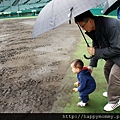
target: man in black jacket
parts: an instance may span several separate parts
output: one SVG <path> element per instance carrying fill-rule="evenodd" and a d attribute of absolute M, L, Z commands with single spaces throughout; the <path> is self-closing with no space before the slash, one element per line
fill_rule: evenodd
<path fill-rule="evenodd" d="M 97 67 L 97 63 L 100 58 L 105 59 L 106 61 L 104 68 L 104 72 L 108 85 L 107 98 L 108 96 L 108 103 L 104 108 L 105 111 L 111 111 L 120 106 L 120 20 L 112 18 L 105 17 L 99 16 L 93 16 L 91 12 L 89 11 L 87 11 L 75 17 L 75 23 L 80 25 L 82 29 L 86 31 L 86 33 L 93 41 L 93 46 L 87 48 L 89 54 L 93 56 L 94 57 L 90 60 L 90 64 L 89 69 L 93 70 L 92 69 L 93 67 Z M 105 95 L 105 94 L 106 93 L 102 94 Z"/>

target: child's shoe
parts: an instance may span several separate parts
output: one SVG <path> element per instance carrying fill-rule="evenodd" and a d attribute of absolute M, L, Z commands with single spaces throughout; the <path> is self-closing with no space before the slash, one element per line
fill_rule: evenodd
<path fill-rule="evenodd" d="M 82 102 L 78 102 L 77 105 L 78 106 L 83 107 L 88 105 L 88 103 L 84 103 L 81 101 Z"/>

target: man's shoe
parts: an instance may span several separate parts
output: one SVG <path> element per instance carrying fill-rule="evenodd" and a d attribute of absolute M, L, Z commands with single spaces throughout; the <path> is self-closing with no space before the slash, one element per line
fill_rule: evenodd
<path fill-rule="evenodd" d="M 103 95 L 104 97 L 108 97 L 108 96 L 107 92 L 104 92 Z"/>
<path fill-rule="evenodd" d="M 115 104 L 109 104 L 109 102 L 106 106 L 105 104 L 104 110 L 107 111 L 111 111 L 115 109 L 120 106 L 120 100 Z"/>

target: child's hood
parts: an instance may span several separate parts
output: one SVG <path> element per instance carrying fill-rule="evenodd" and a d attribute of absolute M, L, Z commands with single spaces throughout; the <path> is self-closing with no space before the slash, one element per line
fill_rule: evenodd
<path fill-rule="evenodd" d="M 81 71 L 80 70 L 80 74 L 82 74 L 91 75 L 91 74 L 87 67 L 83 67 Z"/>

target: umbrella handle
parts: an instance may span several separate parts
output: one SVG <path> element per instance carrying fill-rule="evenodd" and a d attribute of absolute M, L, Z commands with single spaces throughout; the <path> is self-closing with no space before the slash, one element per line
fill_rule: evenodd
<path fill-rule="evenodd" d="M 85 54 L 84 57 L 86 59 L 92 59 L 93 57 L 94 56 L 87 57 Z"/>
<path fill-rule="evenodd" d="M 85 37 L 79 25 L 80 24 L 77 24 L 79 28 L 79 29 L 81 32 L 84 39 L 86 43 L 87 47 L 91 47 L 90 46 Z M 87 57 L 85 54 L 84 57 L 86 59 L 90 59 L 94 56 Z"/>

